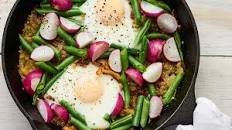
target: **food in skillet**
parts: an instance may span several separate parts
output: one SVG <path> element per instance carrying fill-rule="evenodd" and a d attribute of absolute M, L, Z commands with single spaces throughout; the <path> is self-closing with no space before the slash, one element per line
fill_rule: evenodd
<path fill-rule="evenodd" d="M 183 62 L 183 55 L 181 49 L 181 42 L 178 30 L 178 25 L 173 13 L 169 6 L 162 1 L 150 0 L 130 0 L 51 0 L 49 1 L 43 0 L 29 15 L 22 31 L 19 35 L 20 42 L 19 73 L 22 78 L 23 86 L 26 93 L 32 97 L 32 104 L 35 105 L 46 123 L 51 123 L 59 126 L 66 130 L 81 129 L 79 130 L 100 129 L 115 129 L 124 130 L 139 127 L 143 128 L 148 124 L 150 120 L 159 116 L 162 112 L 163 106 L 167 107 L 174 98 L 175 92 L 181 81 L 184 75 Z"/>

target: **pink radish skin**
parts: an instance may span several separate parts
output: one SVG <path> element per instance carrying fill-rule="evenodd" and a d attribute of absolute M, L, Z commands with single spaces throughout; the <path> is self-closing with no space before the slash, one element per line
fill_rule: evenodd
<path fill-rule="evenodd" d="M 172 62 L 177 62 L 181 61 L 181 60 L 176 44 L 175 40 L 172 36 L 172 38 L 169 38 L 166 42 L 166 43 L 163 48 L 163 51 L 165 58 Z"/>
<path fill-rule="evenodd" d="M 90 48 L 88 50 L 88 54 L 89 58 L 92 62 L 96 60 L 105 52 L 109 49 L 109 43 L 108 43 L 104 41 L 100 41 L 96 42 L 90 45 Z"/>
<path fill-rule="evenodd" d="M 122 110 L 124 106 L 124 101 L 122 96 L 119 92 L 118 97 L 118 99 L 114 108 L 113 113 L 112 111 L 111 116 L 116 117 L 119 113 L 120 115 L 120 113 Z"/>
<path fill-rule="evenodd" d="M 167 13 L 160 15 L 157 19 L 157 23 L 159 28 L 163 31 L 167 33 L 174 33 L 177 29 L 178 25 L 176 19 L 176 18 L 171 15 Z"/>
<path fill-rule="evenodd" d="M 150 107 L 149 114 L 150 118 L 155 118 L 159 116 L 160 116 L 160 114 L 163 108 L 163 104 L 161 98 L 157 96 L 153 96 L 150 101 Z"/>
<path fill-rule="evenodd" d="M 113 51 L 112 51 L 109 57 L 108 62 L 109 65 L 112 70 L 116 72 L 121 72 L 122 68 L 121 64 L 120 51 L 121 50 L 117 49 Z"/>
<path fill-rule="evenodd" d="M 80 26 L 69 20 L 63 17 L 60 17 L 60 25 L 62 28 L 63 29 L 67 32 L 70 33 L 75 33 L 79 31 L 80 27 Z"/>
<path fill-rule="evenodd" d="M 45 100 L 39 99 L 37 103 L 37 108 L 40 114 L 46 123 L 50 123 L 52 120 L 54 116 L 54 114 L 52 110 L 49 105 Z"/>
<path fill-rule="evenodd" d="M 165 11 L 163 9 L 152 4 L 150 4 L 150 3 L 143 0 L 140 5 L 142 10 L 143 11 L 145 15 L 152 17 L 156 17 L 163 13 Z"/>
<path fill-rule="evenodd" d="M 143 86 L 144 82 L 144 80 L 141 73 L 137 70 L 132 68 L 130 68 L 126 70 L 126 74 L 129 78 L 129 79 L 133 80 L 136 84 L 140 86 L 140 87 Z"/>
<path fill-rule="evenodd" d="M 147 60 L 151 63 L 153 63 L 159 60 L 162 52 L 163 46 L 165 43 L 165 41 L 158 39 L 156 40 L 150 40 L 148 44 L 148 49 Z"/>
<path fill-rule="evenodd" d="M 72 8 L 73 5 L 72 0 L 50 0 L 50 3 L 54 9 L 61 11 L 66 11 Z"/>
<path fill-rule="evenodd" d="M 54 104 L 51 104 L 51 108 L 54 112 L 56 116 L 57 115 L 60 119 L 66 123 L 68 122 L 69 118 L 69 114 L 66 108 L 60 105 L 56 104 L 52 103 Z"/>
<path fill-rule="evenodd" d="M 33 71 L 28 74 L 23 81 L 23 86 L 25 91 L 28 95 L 33 96 L 37 86 L 38 85 L 43 74 L 43 72 L 41 70 L 37 69 Z"/>
<path fill-rule="evenodd" d="M 148 66 L 146 70 L 142 75 L 144 80 L 150 83 L 154 83 L 155 82 L 160 78 L 162 73 L 162 67 L 163 69 L 162 64 L 161 62 L 157 62 L 155 63 L 154 63 Z"/>
<path fill-rule="evenodd" d="M 78 33 L 75 37 L 76 42 L 78 47 L 80 48 L 84 48 L 85 47 L 91 43 L 95 40 L 95 37 L 89 32 L 82 32 Z"/>
<path fill-rule="evenodd" d="M 35 61 L 42 61 L 46 62 L 44 61 L 49 61 L 53 58 L 55 53 L 54 53 L 53 49 L 47 46 L 41 45 L 43 46 L 40 46 L 34 49 L 32 53 L 31 54 L 30 58 L 34 60 Z"/>

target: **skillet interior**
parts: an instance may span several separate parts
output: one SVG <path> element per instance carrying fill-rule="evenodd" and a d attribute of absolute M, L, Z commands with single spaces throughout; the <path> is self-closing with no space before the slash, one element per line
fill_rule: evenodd
<path fill-rule="evenodd" d="M 17 70 L 18 60 L 18 50 L 19 46 L 18 33 L 23 27 L 23 25 L 28 15 L 35 5 L 32 1 L 24 0 L 18 0 L 15 4 L 9 16 L 5 29 L 3 37 L 2 48 L 2 59 L 3 69 L 8 88 L 11 94 L 17 105 L 23 113 L 28 119 L 33 129 L 44 130 L 54 129 L 59 130 L 55 126 L 46 124 L 44 122 L 35 108 L 31 104 L 31 98 L 24 93 L 21 88 L 22 84 L 21 85 L 20 77 Z M 161 127 L 166 124 L 169 120 L 180 107 L 186 107 L 183 105 L 181 105 L 184 101 L 189 92 L 194 85 L 198 69 L 199 63 L 199 52 L 200 50 L 199 45 L 199 41 L 196 27 L 195 22 L 189 9 L 185 1 L 183 0 L 170 0 L 166 1 L 175 9 L 177 15 L 178 23 L 182 26 L 182 30 L 181 35 L 182 39 L 185 43 L 183 47 L 184 59 L 186 67 L 186 74 L 183 81 L 176 94 L 176 100 L 172 102 L 168 108 L 164 110 L 159 119 L 151 121 L 151 122 L 146 129 L 151 130 L 157 129 Z M 194 94 L 190 97 L 194 99 Z"/>

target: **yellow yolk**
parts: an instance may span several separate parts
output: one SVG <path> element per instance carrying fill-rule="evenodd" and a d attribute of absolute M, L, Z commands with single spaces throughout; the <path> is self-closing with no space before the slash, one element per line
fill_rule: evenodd
<path fill-rule="evenodd" d="M 122 20 L 124 17 L 125 12 L 123 2 L 120 0 L 97 0 L 96 4 L 95 5 L 97 19 L 104 25 L 107 26 L 114 26 L 122 22 Z"/>

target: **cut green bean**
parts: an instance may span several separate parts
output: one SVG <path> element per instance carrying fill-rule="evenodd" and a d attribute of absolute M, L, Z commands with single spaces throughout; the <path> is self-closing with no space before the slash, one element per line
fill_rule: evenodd
<path fill-rule="evenodd" d="M 152 84 L 148 84 L 148 87 L 147 88 L 150 96 L 156 96 L 156 90 L 154 85 Z"/>
<path fill-rule="evenodd" d="M 32 48 L 34 49 L 40 46 L 36 43 L 34 42 L 32 42 L 31 45 Z"/>
<path fill-rule="evenodd" d="M 149 39 L 162 39 L 166 40 L 170 38 L 170 36 L 166 34 L 160 33 L 153 32 L 155 33 L 148 34 L 147 37 Z"/>
<path fill-rule="evenodd" d="M 42 5 L 43 4 L 45 4 L 49 3 L 49 0 L 41 0 Z"/>
<path fill-rule="evenodd" d="M 87 56 L 87 50 L 85 49 L 81 49 L 71 46 L 65 46 L 65 51 L 69 54 L 73 55 L 77 57 L 83 58 Z"/>
<path fill-rule="evenodd" d="M 40 68 L 46 72 L 50 73 L 51 74 L 56 74 L 57 73 L 57 69 L 50 65 L 44 62 L 36 62 L 35 64 Z"/>
<path fill-rule="evenodd" d="M 128 66 L 129 66 L 128 57 L 128 53 L 126 48 L 124 48 L 121 52 L 120 56 L 121 58 L 122 70 L 127 70 Z"/>
<path fill-rule="evenodd" d="M 64 100 L 61 100 L 60 103 L 63 107 L 65 107 L 70 114 L 77 119 L 81 121 L 80 122 L 84 123 L 85 125 L 86 123 L 84 115 L 81 114 L 74 109 L 70 103 Z"/>
<path fill-rule="evenodd" d="M 112 129 L 113 130 L 129 130 L 132 126 L 131 122 L 130 124 L 127 124 L 123 126 Z"/>
<path fill-rule="evenodd" d="M 144 0 L 148 2 L 149 2 L 149 3 L 159 7 L 167 11 L 171 12 L 171 8 L 168 6 L 170 5 L 168 5 L 162 1 L 158 0 Z"/>
<path fill-rule="evenodd" d="M 135 114 L 134 114 L 132 123 L 134 127 L 135 126 L 138 127 L 140 122 L 142 110 L 144 98 L 144 96 L 140 95 L 137 100 L 137 102 L 135 110 Z"/>
<path fill-rule="evenodd" d="M 171 85 L 168 89 L 167 91 L 163 96 L 163 103 L 166 105 L 168 105 L 172 100 L 175 92 L 177 88 L 181 82 L 183 78 L 184 74 L 185 73 L 181 72 L 180 73 L 179 72 L 173 81 L 172 81 Z"/>
<path fill-rule="evenodd" d="M 83 21 L 72 18 L 68 18 L 68 20 L 69 20 L 80 26 L 84 26 L 84 25 Z"/>
<path fill-rule="evenodd" d="M 125 108 L 129 108 L 130 104 L 130 92 L 127 79 L 124 70 L 121 75 L 121 81 L 123 86 L 124 98 Z"/>
<path fill-rule="evenodd" d="M 42 92 L 43 88 L 44 89 L 46 82 L 47 77 L 47 73 L 44 73 L 39 83 L 36 88 L 35 94 L 33 96 L 33 100 L 32 105 L 35 105 L 37 100 L 37 99 Z"/>
<path fill-rule="evenodd" d="M 139 44 L 144 35 L 146 34 L 149 29 L 151 25 L 151 20 L 148 19 L 144 24 L 140 31 L 138 32 L 134 41 L 134 45 L 139 46 Z"/>
<path fill-rule="evenodd" d="M 139 0 L 131 0 L 131 4 L 135 19 L 137 25 L 141 25 L 142 17 L 139 4 L 138 1 Z"/>
<path fill-rule="evenodd" d="M 71 64 L 78 59 L 74 56 L 70 56 L 68 57 L 64 60 L 58 65 L 55 67 L 58 71 L 62 70 Z"/>
<path fill-rule="evenodd" d="M 133 115 L 132 117 L 132 115 L 128 115 L 126 116 L 121 118 L 116 120 L 117 121 L 112 122 L 110 126 L 111 129 L 114 129 L 125 125 L 133 123 L 132 122 Z"/>
<path fill-rule="evenodd" d="M 33 49 L 33 47 L 22 37 L 19 33 L 19 38 L 22 48 L 29 53 L 32 53 Z"/>
<path fill-rule="evenodd" d="M 174 34 L 174 37 L 178 51 L 182 62 L 183 60 L 183 55 L 182 51 L 181 47 L 182 49 L 182 44 L 180 36 L 177 30 Z"/>
<path fill-rule="evenodd" d="M 134 48 L 127 48 L 128 53 L 132 55 L 138 55 L 139 54 L 139 50 Z M 119 45 L 113 43 L 109 46 L 112 48 L 123 50 L 125 47 L 123 47 Z"/>
<path fill-rule="evenodd" d="M 146 98 L 144 98 L 143 103 L 143 105 L 141 115 L 140 125 L 143 129 L 147 124 L 149 115 L 150 104 L 150 101 Z"/>
<path fill-rule="evenodd" d="M 106 113 L 103 118 L 107 121 L 111 121 L 111 119 L 110 114 Z"/>
<path fill-rule="evenodd" d="M 148 45 L 148 40 L 146 36 L 144 36 L 142 40 L 142 44 L 141 49 L 139 55 L 139 62 L 143 64 L 145 63 L 147 55 Z"/>
<path fill-rule="evenodd" d="M 66 11 L 63 12 L 54 10 L 55 9 L 49 8 L 44 9 L 42 8 L 38 8 L 37 7 L 36 12 L 42 15 L 44 15 L 48 13 L 56 13 L 61 16 L 66 17 L 78 16 L 84 14 L 80 9 L 75 9 L 77 8 Z"/>
<path fill-rule="evenodd" d="M 72 46 L 76 46 L 76 42 L 75 41 L 72 37 L 73 36 L 71 36 L 62 29 L 59 27 L 58 26 L 57 32 L 58 36 L 62 38 L 66 44 Z"/>
<path fill-rule="evenodd" d="M 51 7 L 52 6 L 48 3 L 44 4 L 40 4 L 40 7 L 43 9 L 50 9 Z"/>
<path fill-rule="evenodd" d="M 77 127 L 78 129 L 83 130 L 91 130 L 91 129 L 87 127 L 87 126 L 77 119 L 72 116 L 71 115 L 70 123 Z"/>
<path fill-rule="evenodd" d="M 128 58 L 130 64 L 139 71 L 141 72 L 145 72 L 146 68 L 145 66 L 133 57 L 129 55 Z"/>
<path fill-rule="evenodd" d="M 86 0 L 72 0 L 73 3 L 82 3 L 86 2 Z"/>

